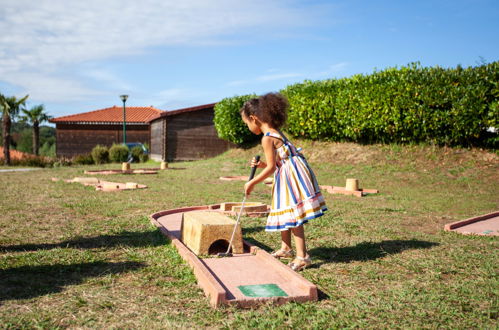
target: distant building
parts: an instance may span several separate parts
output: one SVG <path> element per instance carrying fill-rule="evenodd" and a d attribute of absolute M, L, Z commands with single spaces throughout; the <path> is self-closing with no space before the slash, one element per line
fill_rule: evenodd
<path fill-rule="evenodd" d="M 198 106 L 163 112 L 158 117 L 150 119 L 151 129 L 151 158 L 158 160 L 193 160 L 213 157 L 235 147 L 235 145 L 219 138 L 213 122 L 214 116 L 214 107 L 216 103 L 212 103 Z"/>
<path fill-rule="evenodd" d="M 152 107 L 126 107 L 126 142 L 137 142 L 146 143 L 150 146 L 151 158 L 157 160 L 194 160 L 212 157 L 224 152 L 236 145 L 219 138 L 213 123 L 215 103 L 169 111 L 163 111 Z M 56 156 L 72 157 L 81 154 L 89 153 L 98 144 L 107 146 L 123 142 L 123 107 L 114 106 L 109 108 L 72 115 L 55 118 L 49 121 L 56 124 Z"/>
<path fill-rule="evenodd" d="M 49 121 L 56 124 L 56 156 L 72 157 L 77 155 L 90 153 L 97 144 L 110 146 L 114 143 L 123 143 L 123 108 L 118 106 L 113 107 L 77 114 L 55 118 Z M 138 142 L 150 144 L 150 127 L 149 120 L 156 117 L 160 116 L 164 111 L 152 107 L 130 107 L 126 106 L 126 138 L 127 142 Z"/>

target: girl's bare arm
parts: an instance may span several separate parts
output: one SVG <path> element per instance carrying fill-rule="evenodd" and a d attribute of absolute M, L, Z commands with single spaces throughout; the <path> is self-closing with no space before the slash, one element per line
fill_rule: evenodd
<path fill-rule="evenodd" d="M 266 136 L 262 138 L 262 146 L 265 154 L 266 162 L 260 162 L 260 168 L 262 163 L 265 165 L 264 169 L 253 179 L 245 184 L 245 191 L 247 195 L 252 191 L 254 186 L 259 183 L 263 181 L 268 177 L 274 173 L 276 165 L 276 152 L 273 143 L 273 139 Z"/>

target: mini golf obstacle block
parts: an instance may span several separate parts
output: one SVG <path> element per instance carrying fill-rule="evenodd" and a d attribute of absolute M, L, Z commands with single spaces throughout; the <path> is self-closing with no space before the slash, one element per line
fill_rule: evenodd
<path fill-rule="evenodd" d="M 130 164 L 127 162 L 123 162 L 122 165 L 122 171 L 129 171 L 130 169 Z"/>
<path fill-rule="evenodd" d="M 204 211 L 194 211 L 192 212 L 187 212 L 183 214 L 182 226 L 181 230 L 183 243 L 193 252 L 197 255 L 208 255 L 226 251 L 229 244 L 236 221 L 225 215 L 216 212 Z M 243 244 L 241 227 L 238 224 L 233 240 L 231 249 L 233 254 L 243 254 Z"/>
<path fill-rule="evenodd" d="M 359 183 L 358 179 L 350 178 L 346 180 L 346 185 L 345 189 L 348 191 L 358 191 L 359 189 Z"/>
<path fill-rule="evenodd" d="M 266 204 L 255 202 L 246 202 L 244 206 L 244 210 L 242 210 L 246 213 L 255 212 L 267 212 L 268 207 Z M 242 202 L 229 202 L 225 203 L 221 203 L 220 206 L 221 210 L 226 211 L 231 211 L 237 213 L 239 213 L 242 206 Z"/>
<path fill-rule="evenodd" d="M 359 179 L 348 178 L 345 187 L 330 186 L 322 185 L 319 187 L 329 193 L 334 194 L 352 195 L 357 197 L 361 197 L 365 196 L 369 194 L 376 194 L 380 191 L 376 189 L 365 189 L 359 188 Z"/>
<path fill-rule="evenodd" d="M 74 182 L 75 182 L 83 184 L 95 185 L 99 184 L 99 180 L 97 178 L 93 177 L 76 177 L 71 181 Z"/>
<path fill-rule="evenodd" d="M 139 187 L 139 185 L 137 183 L 133 182 L 126 182 L 125 184 L 125 188 L 128 189 L 138 189 Z"/>

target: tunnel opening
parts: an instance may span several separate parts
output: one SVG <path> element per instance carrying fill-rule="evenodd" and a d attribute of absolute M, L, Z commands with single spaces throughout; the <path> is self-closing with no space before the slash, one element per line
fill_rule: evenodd
<path fill-rule="evenodd" d="M 223 239 L 218 239 L 220 240 L 217 240 L 211 244 L 208 250 L 208 254 L 211 255 L 215 255 L 219 253 L 223 253 L 227 252 L 227 248 L 229 247 L 229 243 L 228 241 Z M 229 252 L 232 252 L 232 246 L 231 248 Z"/>

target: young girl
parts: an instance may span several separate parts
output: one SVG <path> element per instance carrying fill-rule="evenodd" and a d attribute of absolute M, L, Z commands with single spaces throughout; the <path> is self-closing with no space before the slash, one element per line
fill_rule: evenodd
<path fill-rule="evenodd" d="M 245 184 L 245 192 L 248 196 L 256 184 L 262 182 L 274 172 L 274 183 L 272 189 L 272 198 L 271 209 L 267 220 L 266 231 L 280 231 L 282 241 L 280 249 L 271 254 L 277 258 L 292 258 L 294 254 L 291 247 L 291 233 L 293 234 L 296 248 L 296 257 L 289 265 L 293 270 L 298 271 L 311 265 L 311 259 L 307 252 L 303 225 L 309 220 L 322 216 L 327 209 L 315 176 L 304 157 L 286 137 L 278 130 L 286 122 L 288 103 L 286 98 L 278 93 L 270 93 L 247 101 L 240 110 L 242 119 L 252 133 L 258 135 L 264 133 L 261 142 L 265 154 L 266 162 L 261 161 L 255 164 L 255 159 L 252 160 L 252 165 L 263 169 L 260 174 Z"/>

